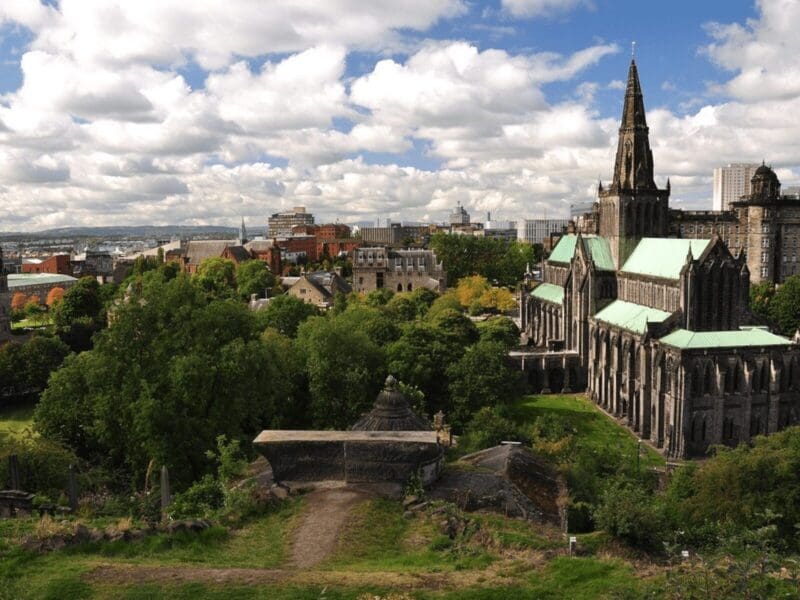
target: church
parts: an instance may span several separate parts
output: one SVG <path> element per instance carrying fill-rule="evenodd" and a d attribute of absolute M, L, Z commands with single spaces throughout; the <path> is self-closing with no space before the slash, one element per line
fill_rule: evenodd
<path fill-rule="evenodd" d="M 654 164 L 636 62 L 630 64 L 612 182 L 606 186 L 599 184 L 596 207 L 584 227 L 562 237 L 542 267 L 542 283 L 521 297 L 520 316 L 523 333 L 533 348 L 522 361 L 532 387 L 546 392 L 584 389 L 597 404 L 661 450 L 668 457 L 704 456 L 711 444 L 736 445 L 758 435 L 771 433 L 800 422 L 800 346 L 794 341 L 748 323 L 750 272 L 745 251 L 731 252 L 721 236 L 683 238 L 671 237 L 670 184 L 660 189 L 654 181 Z M 773 185 L 772 178 L 762 177 L 766 185 Z"/>

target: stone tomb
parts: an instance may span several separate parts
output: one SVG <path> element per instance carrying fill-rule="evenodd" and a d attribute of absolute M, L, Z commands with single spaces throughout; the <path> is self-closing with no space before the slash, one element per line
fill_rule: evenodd
<path fill-rule="evenodd" d="M 362 416 L 350 431 L 264 430 L 254 441 L 255 446 L 267 459 L 272 467 L 273 477 L 277 482 L 308 482 L 336 481 L 348 483 L 404 483 L 418 473 L 424 485 L 428 485 L 438 478 L 444 458 L 444 447 L 438 443 L 438 433 L 432 430 L 430 424 L 412 412 L 394 377 L 388 376 L 384 389 L 377 396 L 373 409 Z"/>
<path fill-rule="evenodd" d="M 265 430 L 254 441 L 257 448 L 269 460 L 275 481 L 343 481 L 348 483 L 405 482 L 418 471 L 424 485 L 428 485 L 438 477 L 444 455 L 443 448 L 439 445 L 436 431 L 313 431 Z"/>

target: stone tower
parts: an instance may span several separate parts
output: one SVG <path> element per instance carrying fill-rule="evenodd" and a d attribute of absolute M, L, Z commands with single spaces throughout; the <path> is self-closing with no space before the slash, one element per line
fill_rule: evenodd
<path fill-rule="evenodd" d="M 616 269 L 620 268 L 642 237 L 666 237 L 668 232 L 668 202 L 670 187 L 668 181 L 666 189 L 658 189 L 653 178 L 654 169 L 652 153 L 649 142 L 649 129 L 646 122 L 644 103 L 636 64 L 633 59 L 630 65 L 619 134 L 613 178 L 610 188 L 605 189 L 600 184 L 599 195 L 599 221 L 597 225 L 599 235 L 608 238 Z"/>

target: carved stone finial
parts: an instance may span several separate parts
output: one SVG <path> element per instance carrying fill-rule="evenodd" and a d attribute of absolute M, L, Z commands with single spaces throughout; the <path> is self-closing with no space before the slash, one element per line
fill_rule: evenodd
<path fill-rule="evenodd" d="M 389 375 L 388 375 L 385 381 L 384 389 L 388 390 L 392 390 L 396 389 L 397 385 L 397 381 L 391 374 Z"/>

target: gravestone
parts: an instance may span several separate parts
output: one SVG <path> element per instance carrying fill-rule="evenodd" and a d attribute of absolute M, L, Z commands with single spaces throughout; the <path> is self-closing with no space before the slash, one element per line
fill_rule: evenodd
<path fill-rule="evenodd" d="M 21 488 L 18 457 L 15 455 L 11 455 L 8 457 L 10 480 L 10 490 L 18 490 Z"/>
<path fill-rule="evenodd" d="M 74 465 L 70 465 L 68 475 L 68 487 L 69 505 L 72 512 L 76 512 L 78 507 L 78 488 L 76 471 Z"/>

